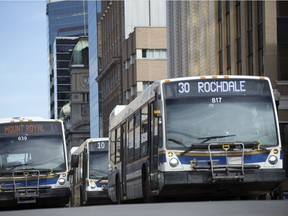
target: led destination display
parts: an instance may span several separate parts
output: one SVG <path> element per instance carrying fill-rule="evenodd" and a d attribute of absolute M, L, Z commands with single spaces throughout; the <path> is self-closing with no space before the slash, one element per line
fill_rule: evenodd
<path fill-rule="evenodd" d="M 16 122 L 14 123 L 0 124 L 0 136 L 16 136 L 26 134 L 32 135 L 45 134 L 49 133 L 54 134 L 61 134 L 61 123 L 57 122 Z"/>
<path fill-rule="evenodd" d="M 92 153 L 93 150 L 93 152 L 98 151 L 96 152 L 103 151 L 108 151 L 108 141 L 99 141 L 95 142 L 90 142 L 89 145 L 89 149 Z"/>
<path fill-rule="evenodd" d="M 269 85 L 268 81 L 264 80 L 240 79 L 205 79 L 201 80 L 187 80 L 183 81 L 171 82 L 164 83 L 164 93 L 166 98 L 170 98 L 192 96 L 210 96 L 218 95 L 216 96 L 227 95 L 259 95 L 264 96 L 271 95 L 271 92 L 269 90 Z"/>

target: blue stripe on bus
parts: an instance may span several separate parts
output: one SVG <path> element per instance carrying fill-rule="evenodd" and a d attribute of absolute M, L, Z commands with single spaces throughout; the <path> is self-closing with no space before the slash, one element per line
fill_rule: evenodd
<path fill-rule="evenodd" d="M 191 162 L 194 158 L 197 162 L 198 160 L 198 164 L 207 164 L 210 162 L 210 158 L 208 153 L 207 156 L 202 156 L 196 155 L 194 156 L 190 154 L 191 155 L 178 155 L 178 158 L 182 164 L 190 164 L 190 160 Z M 244 157 L 244 162 L 247 163 L 256 163 L 265 162 L 269 154 L 270 153 L 262 153 L 258 154 L 254 154 L 246 155 Z M 226 164 L 226 156 L 212 156 L 212 159 L 216 161 L 217 161 L 218 164 Z M 160 154 L 159 157 L 160 163 L 164 163 L 167 162 L 166 159 L 166 155 L 164 154 Z"/>
<path fill-rule="evenodd" d="M 56 184 L 58 179 L 58 177 L 54 178 L 51 178 L 39 179 L 39 185 L 47 185 Z M 8 180 L 2 181 L 0 179 L 0 183 L 5 189 L 14 188 L 14 184 L 13 180 L 11 181 L 6 181 Z M 29 180 L 28 178 L 27 182 L 27 186 L 37 186 L 38 184 L 38 183 L 37 179 Z M 17 187 L 25 187 L 26 185 L 26 180 L 16 180 L 16 183 Z"/>

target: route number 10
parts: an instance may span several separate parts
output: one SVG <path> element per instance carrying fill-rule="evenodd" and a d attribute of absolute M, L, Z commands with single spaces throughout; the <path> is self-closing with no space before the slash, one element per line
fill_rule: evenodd
<path fill-rule="evenodd" d="M 100 149 L 104 149 L 105 147 L 105 143 L 103 142 L 98 142 L 97 145 L 98 143 L 97 148 Z"/>

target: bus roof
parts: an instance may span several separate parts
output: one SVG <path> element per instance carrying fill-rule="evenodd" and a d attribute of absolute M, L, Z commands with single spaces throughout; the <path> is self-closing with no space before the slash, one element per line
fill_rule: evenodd
<path fill-rule="evenodd" d="M 40 117 L 12 117 L 8 118 L 0 118 L 0 123 L 4 123 L 19 122 L 23 122 L 38 121 L 42 121 L 53 122 L 53 121 L 57 122 L 61 122 L 61 120 L 55 119 L 48 119 Z"/>
<path fill-rule="evenodd" d="M 188 80 L 194 80 L 217 79 L 246 79 L 263 80 L 267 80 L 270 84 L 271 86 L 270 80 L 268 77 L 260 76 L 228 75 L 209 75 L 205 76 L 198 76 L 182 77 L 159 80 L 158 80 L 154 82 L 150 85 L 139 95 L 132 101 L 127 105 L 118 105 L 114 108 L 110 114 L 109 119 L 109 130 L 113 128 L 121 122 L 125 118 L 129 116 L 138 109 L 144 104 L 148 102 L 151 98 L 155 97 L 155 95 L 160 93 L 160 90 L 159 85 L 160 87 L 163 83 L 170 82 L 174 82 Z"/>

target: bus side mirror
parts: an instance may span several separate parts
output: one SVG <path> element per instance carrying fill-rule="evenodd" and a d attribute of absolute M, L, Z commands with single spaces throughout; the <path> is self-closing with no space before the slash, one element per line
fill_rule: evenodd
<path fill-rule="evenodd" d="M 282 140 L 282 144 L 283 160 L 283 166 L 285 170 L 286 176 L 287 178 L 288 176 L 288 126 L 286 123 L 283 127 L 283 139 L 285 140 Z"/>
<path fill-rule="evenodd" d="M 83 155 L 83 162 L 86 163 L 87 163 L 88 159 L 88 155 L 87 152 L 84 152 Z"/>
<path fill-rule="evenodd" d="M 71 167 L 74 168 L 78 167 L 79 158 L 78 155 L 71 155 Z"/>
<path fill-rule="evenodd" d="M 153 113 L 155 117 L 157 117 L 161 116 L 161 109 L 162 111 L 161 107 L 162 109 L 161 104 L 161 100 L 155 100 L 153 103 Z"/>
<path fill-rule="evenodd" d="M 75 171 L 76 170 L 71 169 L 73 170 L 69 170 L 68 175 L 71 175 L 69 176 L 74 175 Z"/>

